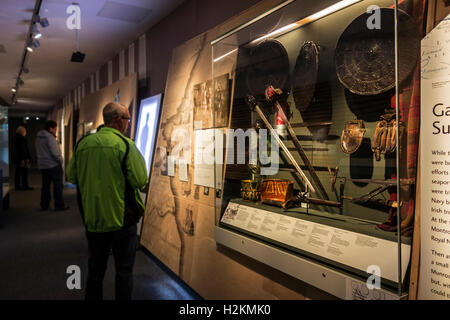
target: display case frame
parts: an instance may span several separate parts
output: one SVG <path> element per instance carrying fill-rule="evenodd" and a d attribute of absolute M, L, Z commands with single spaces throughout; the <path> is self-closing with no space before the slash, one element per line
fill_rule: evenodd
<path fill-rule="evenodd" d="M 406 154 L 406 127 L 410 124 L 401 103 L 405 90 L 414 80 L 420 46 L 414 47 L 420 39 L 420 28 L 396 1 L 286 1 L 212 41 L 212 88 L 218 77 L 228 73 L 230 79 L 229 122 L 225 128 L 214 111 L 214 127 L 224 127 L 223 147 L 215 147 L 215 159 L 224 159 L 219 185 L 224 187 L 216 189 L 215 238 L 218 242 L 341 298 L 351 298 L 352 283 L 366 284 L 373 280 L 370 267 L 381 267 L 380 288 L 370 291 L 367 298 L 382 292 L 385 298 L 405 298 L 408 288 L 408 270 L 411 246 L 410 225 L 405 225 L 405 216 L 414 211 L 415 173 L 406 173 L 410 160 Z M 261 187 L 247 189 L 240 181 L 256 179 L 247 169 L 260 163 L 252 157 L 252 147 L 247 148 L 239 167 L 239 154 L 230 161 L 230 152 L 239 151 L 232 134 L 240 129 L 247 134 L 248 144 L 256 140 L 258 150 L 265 149 L 258 143 L 261 122 L 270 134 L 266 146 L 278 146 L 280 171 L 268 178 L 292 180 L 295 192 L 276 206 L 251 199 Z M 348 39 L 353 27 L 365 13 L 364 22 L 376 24 L 377 14 L 388 22 L 380 30 L 390 35 L 377 40 L 381 49 L 371 54 L 383 55 L 389 49 L 385 65 L 378 68 L 381 75 L 376 83 L 368 84 L 370 76 L 349 73 L 347 69 L 358 71 L 364 61 L 349 67 L 347 54 L 360 48 Z M 372 158 L 372 172 L 367 176 L 352 172 L 352 154 L 365 147 L 362 159 Z M 390 127 L 391 149 L 374 144 L 378 129 L 387 123 Z M 377 37 L 370 33 L 361 36 L 360 43 L 370 42 Z M 299 62 L 306 58 L 317 63 L 314 69 Z M 303 231 L 292 237 L 296 224 L 302 225 Z M 291 115 L 291 110 L 293 115 L 282 128 L 276 126 Z M 251 111 L 238 113 L 246 104 L 251 106 Z M 406 1 L 406 7 L 414 6 L 421 1 Z M 366 76 L 356 84 L 352 76 Z M 213 90 L 213 105 L 216 106 L 217 90 Z M 374 202 L 369 208 L 357 209 L 368 205 L 363 201 Z M 307 112 L 313 104 L 319 112 Z M 287 60 L 288 70 L 283 69 L 283 59 Z M 362 258 L 366 254 L 384 258 Z M 330 113 L 319 119 L 314 114 Z M 280 108 L 285 110 L 285 117 L 280 117 Z M 249 103 L 249 92 L 256 100 Z M 252 135 L 250 128 L 258 130 L 258 134 Z M 407 139 L 417 139 L 418 132 Z M 327 254 L 316 247 L 327 248 Z M 299 195 L 293 205 L 293 195 Z M 309 238 L 303 243 L 299 237 Z M 384 61 L 378 56 L 373 60 Z M 395 232 L 388 226 L 395 225 Z"/>

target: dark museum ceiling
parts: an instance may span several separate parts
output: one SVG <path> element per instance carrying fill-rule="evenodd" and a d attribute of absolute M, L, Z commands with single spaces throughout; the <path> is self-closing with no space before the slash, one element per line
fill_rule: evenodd
<path fill-rule="evenodd" d="M 19 89 L 17 96 L 17 104 L 9 108 L 13 112 L 31 111 L 46 112 L 68 92 L 124 48 L 180 5 L 184 0 L 76 0 L 81 9 L 81 29 L 78 34 L 79 38 L 79 49 L 87 55 L 83 63 L 70 62 L 71 55 L 75 51 L 75 30 L 69 30 L 66 25 L 66 21 L 70 15 L 65 11 L 74 1 L 58 0 L 42 0 L 39 17 L 48 19 L 49 26 L 44 28 L 37 24 L 43 35 L 39 40 L 41 46 L 27 55 L 24 65 L 30 72 L 21 76 L 24 83 Z M 24 52 L 26 39 L 36 2 L 35 0 L 1 0 L 0 8 L 0 102 L 11 103 L 12 94 L 11 89 L 15 85 Z"/>

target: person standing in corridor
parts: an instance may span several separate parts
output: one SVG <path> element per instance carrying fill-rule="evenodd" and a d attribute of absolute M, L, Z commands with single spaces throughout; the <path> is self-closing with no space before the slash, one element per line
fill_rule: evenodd
<path fill-rule="evenodd" d="M 96 133 L 84 137 L 77 144 L 67 167 L 67 179 L 78 186 L 78 204 L 86 230 L 89 251 L 87 284 L 86 289 L 86 300 L 103 300 L 103 282 L 111 247 L 114 256 L 116 273 L 115 286 L 115 298 L 119 300 L 130 300 L 132 296 L 134 263 L 137 243 L 137 224 L 144 212 L 144 205 L 140 195 L 140 190 L 144 189 L 148 182 L 148 177 L 145 162 L 133 141 L 124 136 L 130 122 L 130 114 L 127 108 L 119 103 L 111 102 L 104 107 L 103 111 L 104 127 Z"/>
<path fill-rule="evenodd" d="M 14 155 L 13 159 L 15 166 L 15 190 L 33 190 L 28 183 L 28 169 L 30 165 L 31 160 L 29 151 L 28 144 L 26 137 L 27 132 L 24 126 L 21 125 L 16 128 L 16 135 L 14 141 Z"/>
<path fill-rule="evenodd" d="M 42 210 L 49 210 L 51 198 L 50 188 L 52 182 L 53 184 L 54 207 L 56 211 L 67 210 L 69 207 L 65 205 L 63 197 L 63 170 L 62 168 L 63 160 L 60 148 L 56 139 L 57 123 L 52 120 L 48 120 L 45 125 L 45 129 L 38 132 L 36 140 L 37 163 L 42 175 L 42 186 L 40 206 Z"/>

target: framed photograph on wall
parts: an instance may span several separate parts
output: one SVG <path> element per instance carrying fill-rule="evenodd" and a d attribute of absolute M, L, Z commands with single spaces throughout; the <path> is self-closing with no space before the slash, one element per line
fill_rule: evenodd
<path fill-rule="evenodd" d="M 136 135 L 135 144 L 145 159 L 147 172 L 150 173 L 151 166 L 154 152 L 154 148 L 156 141 L 160 111 L 162 100 L 162 93 L 154 96 L 141 100 L 138 117 L 138 120 L 136 128 Z"/>
<path fill-rule="evenodd" d="M 230 82 L 228 74 L 224 74 L 214 79 L 214 89 L 212 80 L 194 85 L 193 90 L 194 118 L 194 129 L 205 129 L 226 127 L 228 124 L 230 87 L 229 82 Z M 215 123 L 213 123 L 213 111 L 215 114 Z M 216 98 L 213 103 L 213 91 Z"/>

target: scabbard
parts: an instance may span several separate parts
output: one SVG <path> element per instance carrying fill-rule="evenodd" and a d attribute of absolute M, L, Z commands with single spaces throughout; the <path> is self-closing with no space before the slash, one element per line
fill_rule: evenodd
<path fill-rule="evenodd" d="M 299 141 L 283 110 L 278 101 L 275 101 L 275 105 L 279 114 L 280 114 L 287 127 L 290 136 L 292 140 L 297 151 L 310 174 L 317 188 L 321 195 L 325 200 L 329 200 L 329 198 L 322 183 L 317 175 L 315 170 L 310 162 Z"/>
<path fill-rule="evenodd" d="M 306 184 L 310 189 L 311 192 L 315 193 L 315 189 L 314 187 L 301 169 L 300 167 L 290 152 L 271 125 L 260 108 L 256 103 L 254 107 L 260 118 L 262 119 L 266 126 L 269 130 L 285 153 L 286 155 L 294 166 L 296 170 L 304 180 Z"/>

